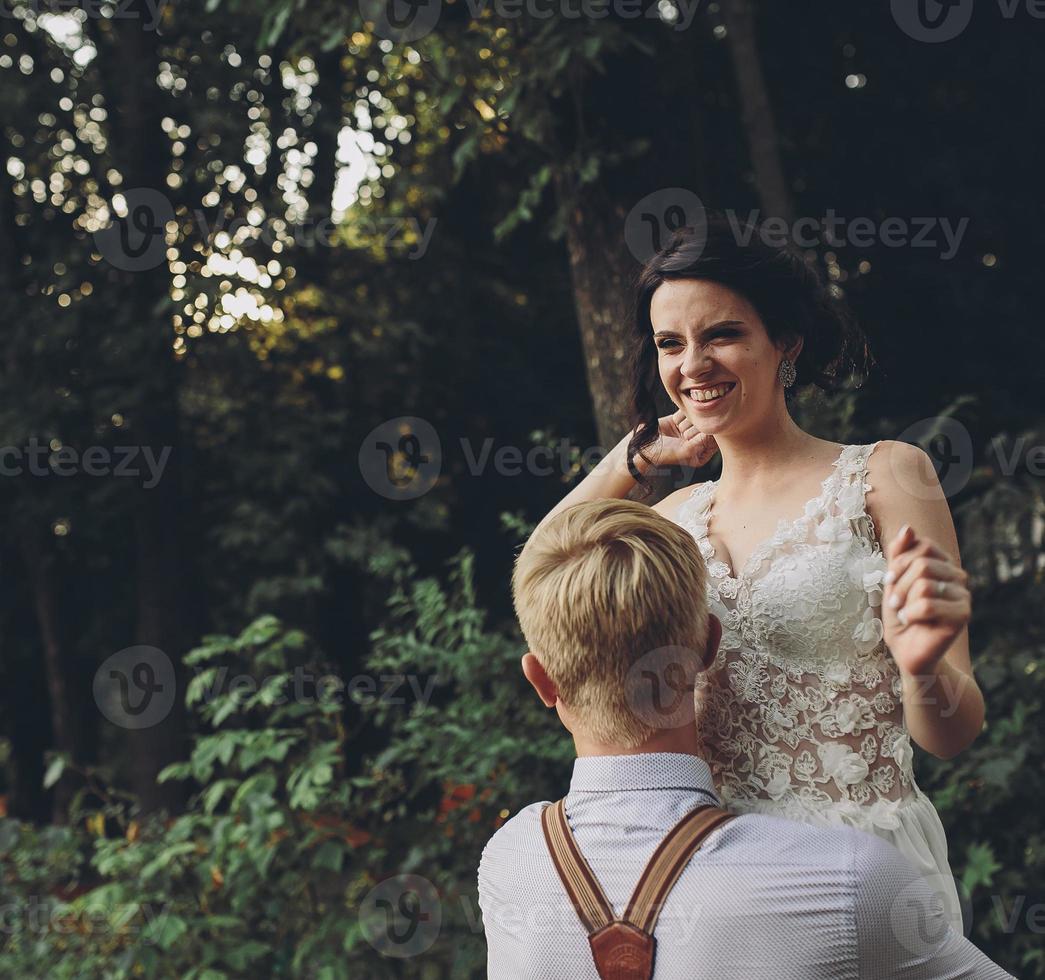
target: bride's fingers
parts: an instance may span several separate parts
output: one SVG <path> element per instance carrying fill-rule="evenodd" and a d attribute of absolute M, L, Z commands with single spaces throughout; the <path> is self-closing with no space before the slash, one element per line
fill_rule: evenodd
<path fill-rule="evenodd" d="M 910 610 L 922 603 L 964 604 L 967 609 L 971 608 L 971 594 L 963 585 L 955 581 L 947 582 L 940 579 L 920 579 L 910 590 L 901 604 L 896 607 L 896 616 L 902 622 L 909 617 Z"/>
<path fill-rule="evenodd" d="M 939 599 L 920 598 L 911 601 L 896 614 L 901 626 L 908 626 L 918 623 L 931 623 L 935 625 L 950 625 L 959 628 L 967 624 L 970 618 L 971 610 L 970 602 L 966 599 Z"/>
<path fill-rule="evenodd" d="M 908 531 L 906 539 L 894 539 L 888 546 L 888 559 L 890 571 L 894 573 L 894 578 L 898 578 L 909 563 L 923 556 L 940 559 L 951 560 L 949 555 L 929 538 L 909 540 L 912 532 Z"/>
<path fill-rule="evenodd" d="M 943 579 L 947 582 L 960 582 L 962 585 L 969 581 L 969 573 L 947 558 L 938 558 L 928 555 L 923 555 L 906 563 L 906 568 L 898 562 L 890 566 L 892 575 L 886 584 L 891 586 L 893 592 L 905 593 L 918 579 Z"/>
<path fill-rule="evenodd" d="M 957 589 L 963 589 L 968 580 L 968 575 L 964 570 L 949 560 L 936 558 L 923 555 L 908 562 L 902 573 L 891 583 L 887 583 L 887 606 L 894 609 L 902 607 L 912 595 L 933 594 L 944 598 L 949 590 L 952 598 L 957 596 Z M 942 592 L 936 581 L 945 583 Z"/>
<path fill-rule="evenodd" d="M 717 450 L 717 444 L 713 435 L 702 433 L 697 433 L 694 442 L 701 463 L 707 462 L 714 454 Z"/>

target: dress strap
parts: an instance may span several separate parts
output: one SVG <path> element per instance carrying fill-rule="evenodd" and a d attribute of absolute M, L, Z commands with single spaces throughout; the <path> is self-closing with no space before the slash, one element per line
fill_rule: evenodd
<path fill-rule="evenodd" d="M 707 537 L 707 530 L 710 507 L 710 491 L 713 485 L 709 480 L 695 486 L 690 496 L 685 499 L 677 510 L 675 520 L 680 526 L 689 531 L 696 541 L 703 557 L 708 560 L 713 556 L 713 550 Z"/>
<path fill-rule="evenodd" d="M 866 494 L 873 489 L 867 479 L 869 459 L 880 441 L 864 445 L 849 446 L 840 467 L 838 492 L 836 498 L 839 515 L 853 522 L 854 532 L 875 551 L 881 550 L 876 529 L 866 507 Z"/>

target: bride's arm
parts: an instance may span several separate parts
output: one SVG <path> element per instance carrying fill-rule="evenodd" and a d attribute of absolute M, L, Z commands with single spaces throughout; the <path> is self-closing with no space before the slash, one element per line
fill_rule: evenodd
<path fill-rule="evenodd" d="M 629 432 L 592 470 L 588 475 L 548 512 L 538 525 L 539 528 L 555 515 L 575 504 L 592 500 L 607 499 L 622 499 L 633 489 L 637 481 L 630 473 L 627 464 L 627 447 L 631 437 Z M 644 475 L 650 466 L 640 456 L 636 456 L 634 465 Z"/>
<path fill-rule="evenodd" d="M 886 643 L 901 672 L 905 720 L 912 738 L 924 749 L 941 758 L 954 757 L 972 742 L 981 731 L 984 718 L 984 697 L 974 677 L 970 658 L 968 624 L 971 612 L 967 573 L 962 569 L 957 539 L 950 510 L 930 459 L 920 448 L 901 442 L 883 441 L 868 462 L 868 481 L 873 489 L 867 496 L 868 510 L 877 526 L 879 538 L 889 563 L 882 612 Z"/>
<path fill-rule="evenodd" d="M 592 500 L 625 498 L 637 482 L 629 471 L 627 463 L 627 447 L 631 437 L 629 432 L 618 443 L 583 480 L 566 495 L 539 523 L 539 528 L 552 517 L 572 505 Z M 681 411 L 660 419 L 660 434 L 657 441 L 642 451 L 658 464 L 669 465 L 681 463 L 695 467 L 704 465 L 718 451 L 714 438 L 698 432 Z M 640 453 L 634 457 L 635 467 L 644 475 L 649 473 L 651 466 Z"/>

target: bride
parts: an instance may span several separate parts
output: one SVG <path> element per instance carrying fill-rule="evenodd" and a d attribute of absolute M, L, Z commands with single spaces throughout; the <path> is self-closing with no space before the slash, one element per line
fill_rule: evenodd
<path fill-rule="evenodd" d="M 840 445 L 805 433 L 791 418 L 787 397 L 795 385 L 813 384 L 828 390 L 858 364 L 861 337 L 811 266 L 789 249 L 766 246 L 756 232 L 742 245 L 723 221 L 710 220 L 704 235 L 684 228 L 643 269 L 637 288 L 633 431 L 547 516 L 583 500 L 626 497 L 656 464 L 704 465 L 718 450 L 722 464 L 719 479 L 674 491 L 653 508 L 693 534 L 707 563 L 708 607 L 724 624 L 719 656 L 699 687 L 708 734 L 703 749 L 724 803 L 736 812 L 763 812 L 814 823 L 844 823 L 883 837 L 905 854 L 936 890 L 952 923 L 961 928 L 961 913 L 940 818 L 912 775 L 912 741 L 940 758 L 952 758 L 974 739 L 983 725 L 984 703 L 969 660 L 970 597 L 949 509 L 928 456 L 915 446 L 887 440 L 865 445 Z M 661 386 L 678 410 L 658 420 L 655 397 Z"/>

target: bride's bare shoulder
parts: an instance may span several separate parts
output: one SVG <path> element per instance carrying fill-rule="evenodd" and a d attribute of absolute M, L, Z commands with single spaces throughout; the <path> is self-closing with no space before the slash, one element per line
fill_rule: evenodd
<path fill-rule="evenodd" d="M 671 520 L 676 521 L 679 510 L 683 503 L 691 497 L 703 483 L 695 483 L 674 491 L 652 506 L 652 509 Z"/>

